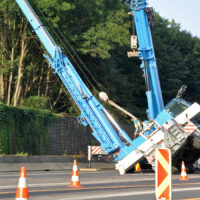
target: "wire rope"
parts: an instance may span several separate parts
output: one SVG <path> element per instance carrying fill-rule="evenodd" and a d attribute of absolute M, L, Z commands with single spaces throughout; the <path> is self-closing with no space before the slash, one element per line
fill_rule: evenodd
<path fill-rule="evenodd" d="M 58 82 L 59 85 L 60 83 L 60 85 L 63 90 L 63 91 L 68 98 L 68 94 L 67 96 L 68 92 L 61 81 L 58 77 L 56 74 L 56 76 L 52 76 L 54 81 Z M 34 42 L 38 48 L 42 55 L 44 53 L 41 49 L 41 48 L 36 39 L 33 35 L 32 31 L 30 30 L 28 26 L 27 27 L 27 28 L 29 32 L 30 34 L 31 32 L 31 36 Z"/>
<path fill-rule="evenodd" d="M 49 21 L 48 23 L 47 16 L 50 19 L 53 24 L 55 24 L 55 23 L 52 18 L 47 12 L 43 12 L 35 2 L 35 4 L 36 6 L 39 11 L 40 12 L 47 22 L 49 26 L 61 43 L 62 44 L 64 48 L 73 60 L 81 72 L 88 82 L 92 88 L 97 88 L 101 90 L 98 83 L 94 77 L 88 69 L 86 65 L 84 63 L 80 57 L 73 48 L 70 44 L 69 42 L 63 34 L 59 27 L 57 29 L 59 33 L 70 48 L 69 50 L 54 28 L 50 23 Z M 70 50 L 73 52 L 73 54 L 77 57 L 79 61 L 82 65 L 93 80 L 97 87 L 94 86 L 89 79 L 85 73 L 82 69 L 81 67 L 72 54 L 71 54 Z M 45 15 L 46 13 L 46 17 Z"/>

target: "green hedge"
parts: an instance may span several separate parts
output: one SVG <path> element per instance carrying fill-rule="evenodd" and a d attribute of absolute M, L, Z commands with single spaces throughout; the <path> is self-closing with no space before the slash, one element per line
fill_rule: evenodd
<path fill-rule="evenodd" d="M 18 152 L 22 152 L 34 155 L 40 154 L 40 139 L 42 138 L 45 148 L 45 154 L 48 154 L 49 137 L 48 136 L 48 124 L 53 121 L 60 119 L 56 115 L 47 110 L 42 110 L 26 108 L 21 108 L 12 106 L 8 106 L 4 104 L 0 103 L 0 154 L 15 154 Z"/>

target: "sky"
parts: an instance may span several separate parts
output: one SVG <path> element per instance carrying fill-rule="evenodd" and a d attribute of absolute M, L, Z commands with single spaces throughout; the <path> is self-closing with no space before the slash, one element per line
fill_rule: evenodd
<path fill-rule="evenodd" d="M 183 30 L 185 30 L 189 32 L 194 36 L 198 36 L 200 39 L 200 0 L 147 0 L 148 4 L 149 7 L 153 7 L 161 16 L 170 20 L 174 19 L 176 23 L 180 24 Z"/>

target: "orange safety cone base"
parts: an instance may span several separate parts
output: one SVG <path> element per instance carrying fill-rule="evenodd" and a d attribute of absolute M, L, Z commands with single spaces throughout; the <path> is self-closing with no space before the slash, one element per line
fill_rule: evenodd
<path fill-rule="evenodd" d="M 16 198 L 29 198 L 28 188 L 17 188 L 16 194 Z"/>
<path fill-rule="evenodd" d="M 189 181 L 188 177 L 180 177 L 180 180 L 183 181 Z"/>
<path fill-rule="evenodd" d="M 140 171 L 134 171 L 134 173 L 142 173 L 141 169 Z"/>
<path fill-rule="evenodd" d="M 69 188 L 70 187 L 85 187 L 81 185 L 80 186 L 80 181 L 71 181 Z"/>

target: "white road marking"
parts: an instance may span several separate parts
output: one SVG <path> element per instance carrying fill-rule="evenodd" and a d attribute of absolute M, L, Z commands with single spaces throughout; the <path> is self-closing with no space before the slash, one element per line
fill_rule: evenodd
<path fill-rule="evenodd" d="M 142 179 L 126 180 L 106 180 L 108 181 L 104 180 L 90 181 L 81 181 L 81 184 L 84 185 L 84 184 L 87 185 L 99 184 L 112 183 L 120 183 L 124 182 L 122 183 L 129 182 L 139 182 L 146 181 L 150 180 L 150 181 L 154 179 L 151 178 L 145 178 L 147 179 Z M 65 186 L 69 185 L 70 181 L 70 180 L 65 181 L 67 182 L 59 183 L 48 183 L 32 184 L 27 184 L 29 188 L 32 187 L 40 187 L 57 186 Z M 0 189 L 10 189 L 18 187 L 15 185 L 10 185 L 12 186 L 0 186 Z"/>
<path fill-rule="evenodd" d="M 34 176 L 49 175 L 59 175 L 66 174 L 64 175 L 69 174 L 73 173 L 72 172 L 60 173 L 44 173 L 46 172 L 42 173 L 37 173 L 33 174 L 29 172 L 27 172 L 27 175 Z M 9 176 L 19 177 L 19 174 L 0 174 L 0 177 L 11 177 Z"/>
<path fill-rule="evenodd" d="M 78 198 L 74 197 L 73 196 L 73 200 L 81 200 L 79 199 L 83 200 L 96 199 L 104 199 L 104 198 L 106 199 L 116 197 L 134 196 L 143 195 L 153 194 L 156 192 L 153 190 L 149 190 L 147 191 L 143 191 L 135 192 L 137 191 L 130 192 L 120 193 L 106 194 L 102 194 L 98 193 L 98 195 L 93 195 L 85 197 L 81 196 L 81 197 L 79 196 Z M 176 192 L 189 191 L 200 190 L 200 187 L 196 188 L 188 188 L 174 189 L 171 191 Z M 57 199 L 60 200 L 69 200 L 69 198 L 63 198 L 61 199 Z"/>

